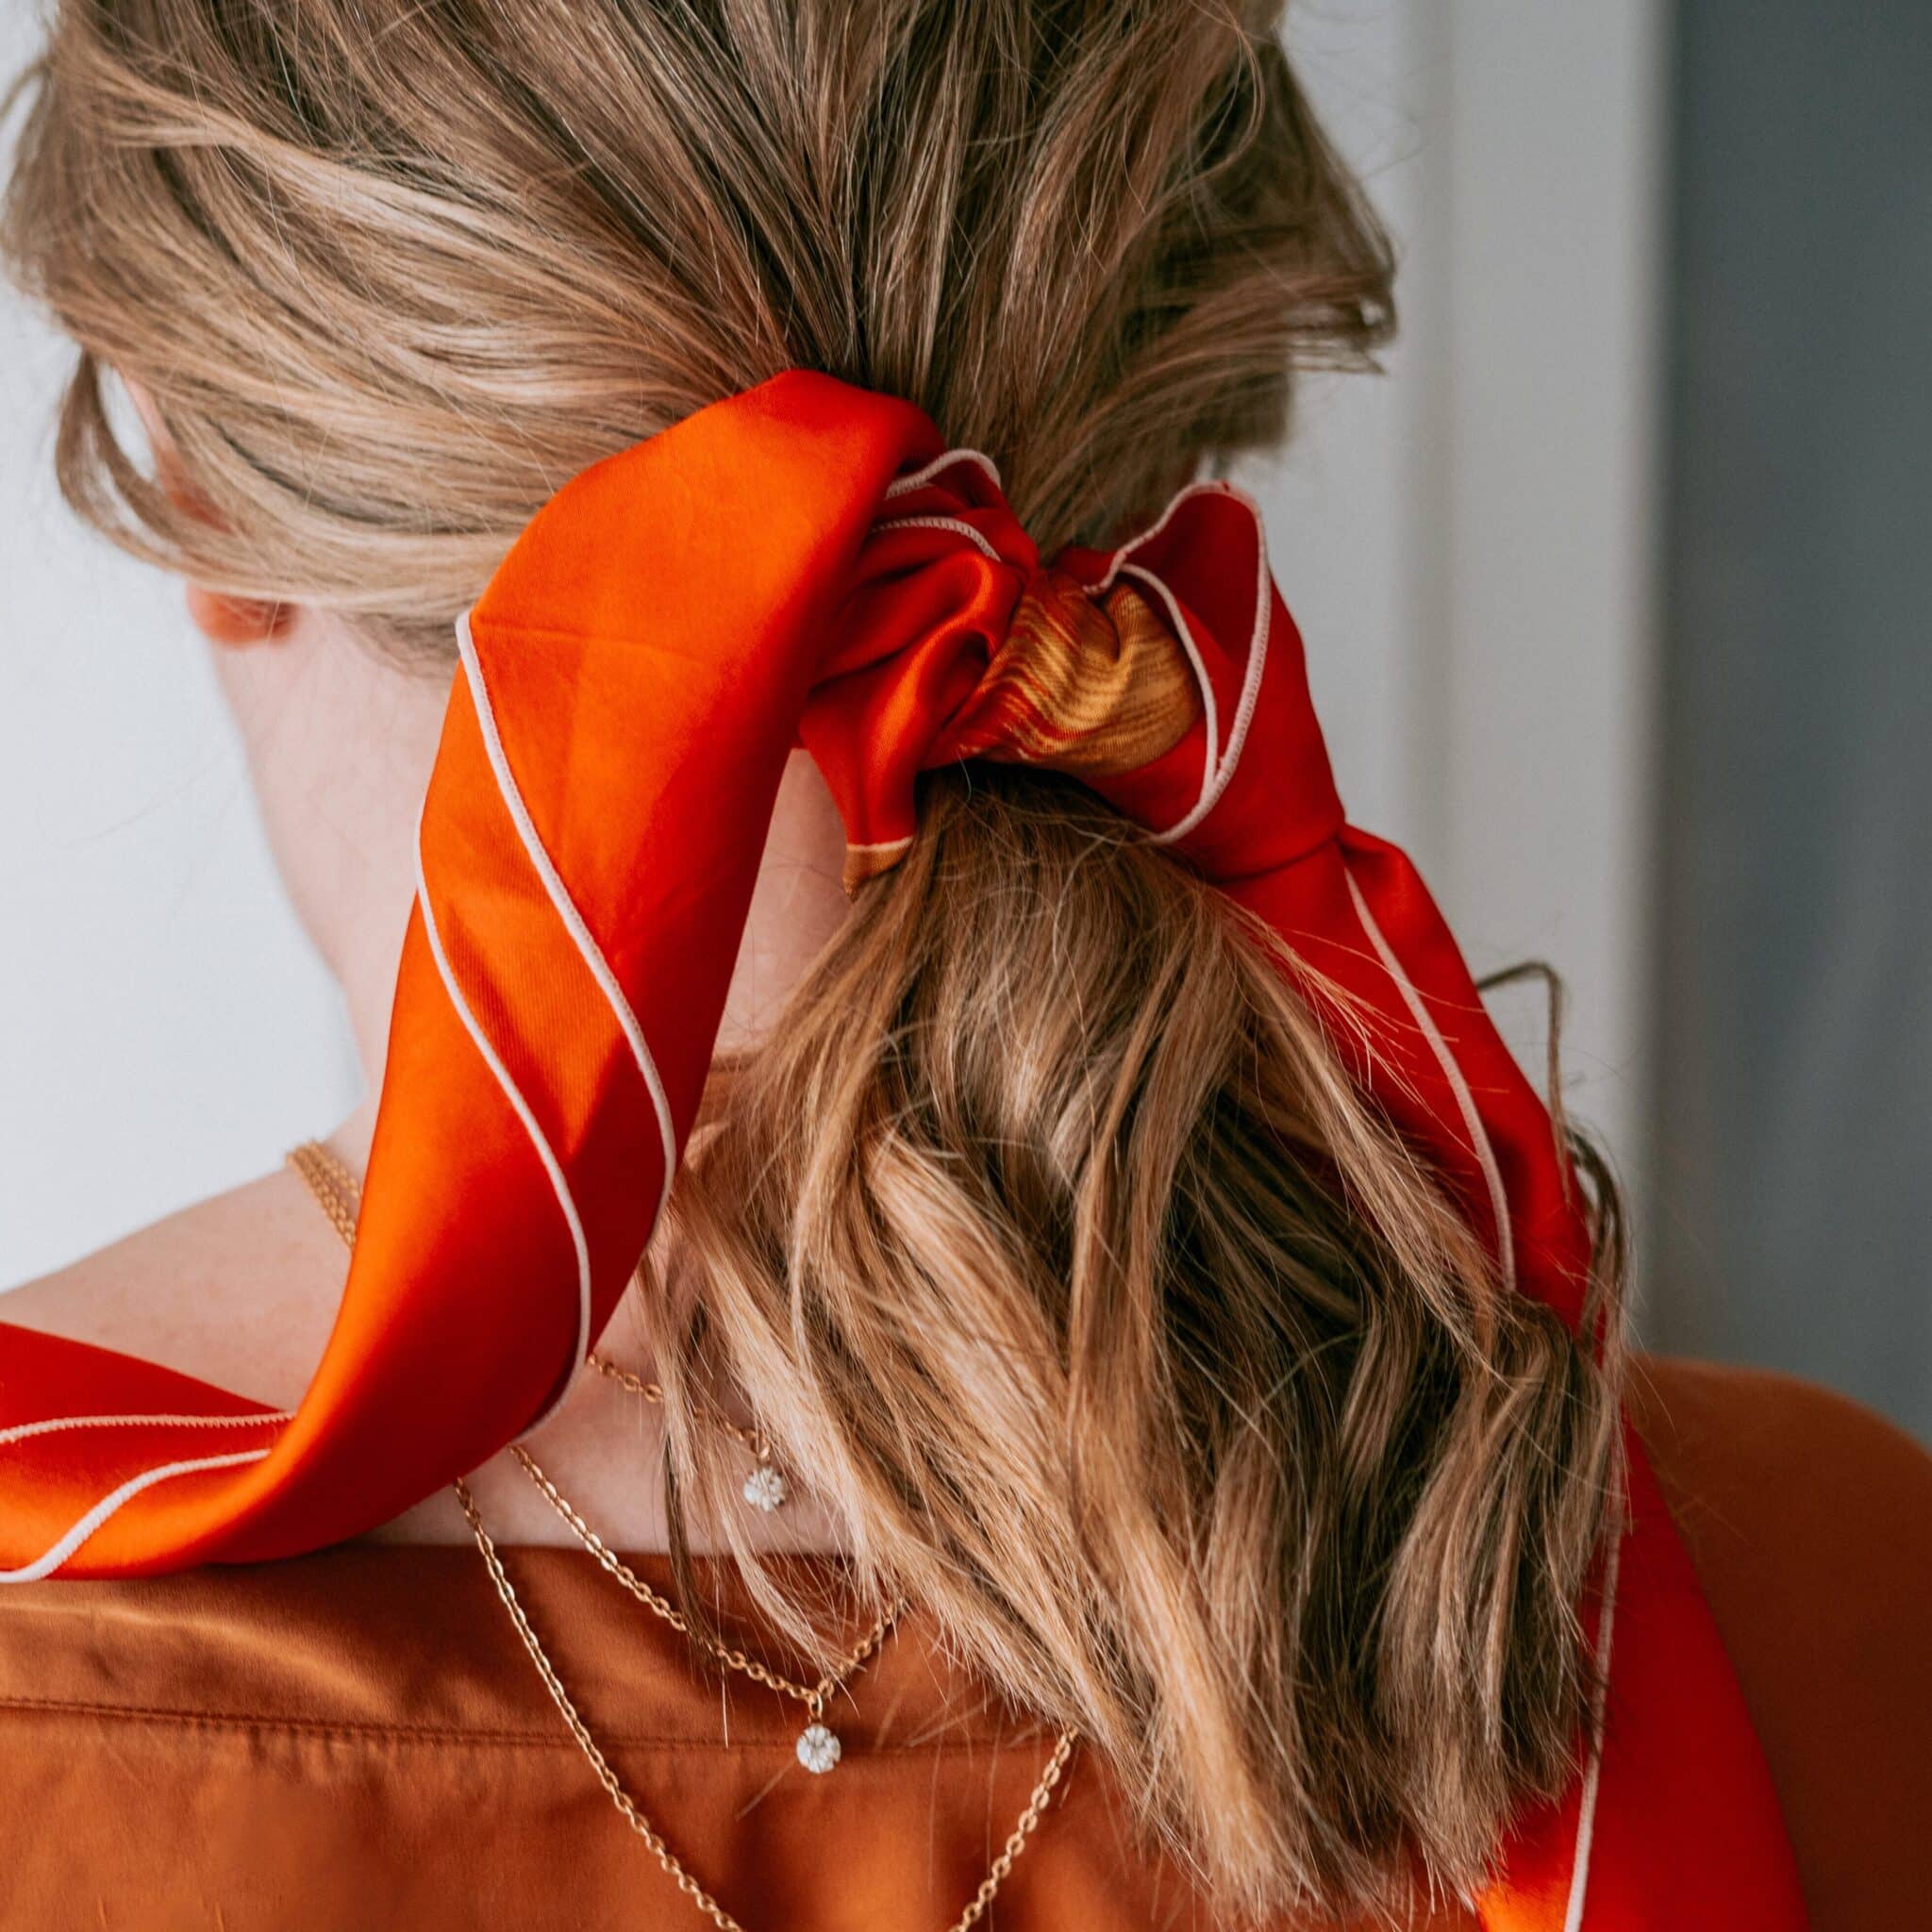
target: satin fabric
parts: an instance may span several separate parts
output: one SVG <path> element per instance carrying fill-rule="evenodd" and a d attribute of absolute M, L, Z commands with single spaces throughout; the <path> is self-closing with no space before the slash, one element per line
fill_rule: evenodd
<path fill-rule="evenodd" d="M 17 1577 L 127 1575 L 309 1552 L 370 1528 L 480 1462 L 554 1407 L 634 1272 L 695 1113 L 786 755 L 803 744 L 826 774 L 857 854 L 888 861 L 913 830 L 916 774 L 953 758 L 1023 599 L 1072 584 L 1102 603 L 1124 585 L 1165 619 L 1194 677 L 1199 705 L 1165 751 L 1124 771 L 1081 766 L 1081 778 L 1205 874 L 1319 976 L 1307 993 L 1361 1085 L 1430 1164 L 1493 1251 L 1502 1283 L 1581 1320 L 1588 1235 L 1548 1115 L 1489 1020 L 1454 941 L 1406 856 L 1345 823 L 1308 693 L 1300 641 L 1269 575 L 1258 514 L 1235 490 L 1198 485 L 1118 552 L 1066 551 L 1047 576 L 983 458 L 945 451 L 932 425 L 905 403 L 796 372 L 697 414 L 577 477 L 536 517 L 462 627 L 463 658 L 420 825 L 422 888 L 406 942 L 357 1249 L 336 1329 L 301 1407 L 287 1418 L 126 1356 L 0 1330 L 0 1569 Z M 1770 1932 L 1803 1921 L 1775 1800 L 1732 1675 L 1633 1436 L 1631 1521 L 1586 1611 L 1610 1672 L 1602 1741 L 1580 1740 L 1577 1781 L 1564 1802 L 1520 1822 L 1482 1920 L 1494 1932 L 1608 1932 L 1668 1922 Z"/>

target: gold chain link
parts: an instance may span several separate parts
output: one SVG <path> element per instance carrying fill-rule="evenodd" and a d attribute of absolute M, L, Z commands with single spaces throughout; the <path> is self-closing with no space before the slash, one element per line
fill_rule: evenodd
<path fill-rule="evenodd" d="M 304 1180 L 346 1247 L 354 1248 L 359 1207 L 360 1186 L 352 1173 L 328 1148 L 318 1142 L 307 1141 L 293 1148 L 287 1156 L 287 1163 Z"/>
<path fill-rule="evenodd" d="M 630 1392 L 650 1403 L 661 1406 L 665 1399 L 663 1387 L 656 1381 L 648 1381 L 593 1350 L 586 1357 L 587 1364 Z M 769 1441 L 760 1431 L 741 1425 L 725 1417 L 715 1417 L 717 1426 L 746 1448 L 759 1463 L 769 1463 L 773 1460 Z"/>
<path fill-rule="evenodd" d="M 591 1771 L 624 1821 L 649 1851 L 665 1874 L 719 1932 L 747 1931 L 696 1878 L 629 1793 L 579 1712 L 526 1615 L 466 1481 L 458 1478 L 453 1487 L 495 1590 L 541 1680 Z M 947 1932 L 968 1932 L 982 1920 L 1042 1819 L 1071 1758 L 1077 1734 L 1069 1726 L 1061 1730 L 1025 1807 L 974 1896 Z M 512 1452 L 590 1554 L 638 1600 L 682 1634 L 691 1636 L 687 1619 L 622 1563 L 519 1444 Z M 346 1244 L 353 1250 L 360 1191 L 354 1175 L 325 1146 L 307 1141 L 289 1155 L 289 1164 L 306 1183 Z M 828 1696 L 877 1650 L 907 1605 L 903 1597 L 892 1605 L 858 1649 L 811 1690 L 782 1677 L 739 1650 L 709 1644 L 720 1661 L 771 1689 L 805 1702 L 816 1717 Z M 662 1400 L 662 1391 L 628 1374 L 606 1369 L 614 1378 Z"/>

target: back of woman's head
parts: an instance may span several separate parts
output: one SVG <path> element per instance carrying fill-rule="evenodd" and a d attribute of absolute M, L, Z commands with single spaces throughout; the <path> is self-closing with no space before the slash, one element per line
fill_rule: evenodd
<path fill-rule="evenodd" d="M 191 513 L 154 498 L 118 456 L 87 368 L 66 415 L 61 473 L 82 509 L 219 588 L 352 610 L 376 637 L 447 655 L 452 626 L 537 506 L 589 462 L 789 366 L 815 367 L 917 401 L 954 441 L 987 451 L 1042 548 L 1101 531 L 1162 495 L 1175 463 L 1279 436 L 1294 353 L 1359 355 L 1387 323 L 1386 243 L 1320 136 L 1253 0 L 68 0 L 10 201 L 11 258 L 95 360 L 144 384 L 204 501 Z"/>
<path fill-rule="evenodd" d="M 1416 1878 L 1473 1886 L 1511 1807 L 1565 1782 L 1589 1687 L 1574 1610 L 1602 1526 L 1615 1451 L 1615 1381 L 1547 1310 L 1507 1294 L 1445 1194 L 1353 1087 L 1278 945 L 1071 781 L 1008 771 L 932 778 L 912 853 L 873 885 L 763 1043 L 724 1061 L 671 1206 L 679 1273 L 648 1300 L 669 1395 L 671 1501 L 737 1538 L 729 1469 L 698 1415 L 734 1383 L 841 1520 L 864 1588 L 910 1591 L 999 1688 L 1090 1738 L 1145 1817 L 1234 1908 L 1397 1901 Z M 1388 327 L 1390 254 L 1274 44 L 1268 0 L 65 0 L 8 205 L 10 258 L 84 347 L 58 452 L 69 496 L 122 542 L 221 590 L 343 611 L 376 647 L 432 658 L 539 504 L 590 462 L 785 367 L 813 366 L 916 401 L 952 441 L 987 451 L 1041 548 L 1112 533 L 1191 469 L 1282 435 L 1296 367 L 1361 359 Z M 141 385 L 190 487 L 161 491 L 117 444 L 100 377 L 108 369 Z M 808 1642 L 796 1580 L 741 1550 L 756 1592 Z M 1614 1214 L 1605 1206 L 1599 1290 L 1616 1291 Z"/>

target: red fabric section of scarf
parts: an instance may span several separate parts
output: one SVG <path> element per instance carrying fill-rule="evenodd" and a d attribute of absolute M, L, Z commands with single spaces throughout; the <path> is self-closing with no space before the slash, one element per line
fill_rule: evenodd
<path fill-rule="evenodd" d="M 0 1326 L 0 1571 L 84 1577 L 303 1553 L 367 1530 L 488 1458 L 551 1407 L 631 1279 L 696 1109 L 787 754 L 803 744 L 824 771 L 856 846 L 891 848 L 912 833 L 917 773 L 954 756 L 949 745 L 1041 560 L 986 467 L 945 454 L 933 425 L 904 403 L 797 372 L 714 407 L 585 473 L 538 514 L 475 608 L 421 824 L 423 886 L 399 974 L 385 1085 L 349 1282 L 323 1362 L 291 1419 L 138 1359 Z M 1117 552 L 1069 551 L 1053 567 L 1097 595 L 1124 581 L 1166 612 L 1201 678 L 1201 708 L 1177 742 L 1144 766 L 1086 781 L 1224 888 L 1346 997 L 1324 1015 L 1361 1086 L 1440 1174 L 1516 1288 L 1579 1321 L 1589 1241 L 1549 1116 L 1488 1018 L 1454 940 L 1405 855 L 1346 824 L 1308 693 L 1301 641 L 1268 574 L 1260 519 L 1240 492 L 1209 485 L 1184 492 L 1152 530 Z M 1566 1802 L 1522 1822 L 1484 1909 L 1494 1932 L 1612 1932 L 1670 1923 L 1768 1932 L 1804 1923 L 1776 1804 L 1730 1670 L 1634 1436 L 1633 1520 L 1622 1544 L 1605 1746 L 1593 1805 L 1584 1773 Z M 1569 1918 L 1583 1837 L 1593 1845 L 1580 1920 Z"/>

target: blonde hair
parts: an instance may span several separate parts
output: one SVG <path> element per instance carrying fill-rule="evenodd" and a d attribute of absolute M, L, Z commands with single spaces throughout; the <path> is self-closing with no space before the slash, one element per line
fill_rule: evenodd
<path fill-rule="evenodd" d="M 764 1041 L 721 1061 L 670 1212 L 677 1280 L 654 1264 L 647 1307 L 669 1398 L 667 1480 L 679 1548 L 691 1510 L 736 1541 L 735 1471 L 705 1417 L 735 1387 L 841 1521 L 862 1591 L 910 1591 L 995 1687 L 1089 1738 L 1146 1822 L 1231 1911 L 1402 1909 L 1416 1886 L 1473 1889 L 1514 1808 L 1566 1783 L 1591 1686 L 1575 1611 L 1616 1489 L 1621 1255 L 1614 1198 L 1594 1163 L 1600 1361 L 1548 1309 L 1508 1293 L 1439 1185 L 1349 1082 L 1291 953 L 1070 780 L 975 769 L 930 777 L 913 852 L 860 900 Z M 918 401 L 951 439 L 990 452 L 1041 546 L 1103 538 L 1194 467 L 1282 436 L 1297 367 L 1363 361 L 1391 325 L 1389 245 L 1318 129 L 1276 42 L 1269 0 L 491 0 L 392 9 L 373 0 L 67 0 L 39 79 L 6 212 L 9 258 L 82 345 L 57 452 L 69 498 L 121 543 L 221 590 L 343 611 L 379 648 L 430 658 L 543 498 L 592 460 L 786 366 L 811 365 Z M 102 372 L 142 386 L 198 499 L 182 509 L 115 441 Z M 737 1550 L 757 1596 L 807 1646 L 814 1609 L 794 1571 Z"/>

